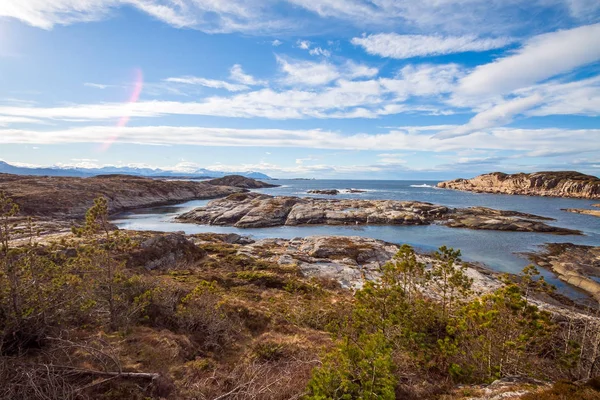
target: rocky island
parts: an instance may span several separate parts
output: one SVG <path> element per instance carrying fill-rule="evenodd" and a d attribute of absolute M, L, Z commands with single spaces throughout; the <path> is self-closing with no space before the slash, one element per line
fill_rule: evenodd
<path fill-rule="evenodd" d="M 377 200 L 303 198 L 287 196 L 276 197 L 255 193 L 236 193 L 225 198 L 213 200 L 205 207 L 201 207 L 179 216 L 178 221 L 210 225 L 233 226 L 240 228 L 257 228 L 288 225 L 425 225 L 439 223 L 454 228 L 552 233 L 557 234 L 582 234 L 578 231 L 549 225 L 541 221 L 551 219 L 539 216 L 512 211 L 495 210 L 483 207 L 459 208 L 452 208 L 425 202 L 411 201 Z"/>
<path fill-rule="evenodd" d="M 316 189 L 314 190 L 310 190 L 306 193 L 313 194 L 332 195 L 337 195 L 341 192 L 339 190 L 335 189 Z"/>
<path fill-rule="evenodd" d="M 545 172 L 509 174 L 498 172 L 480 175 L 471 179 L 457 179 L 438 183 L 437 187 L 481 193 L 490 193 L 518 195 L 564 197 L 588 199 L 600 199 L 600 178 L 572 171 Z"/>
<path fill-rule="evenodd" d="M 271 184 L 260 181 L 250 178 L 239 175 L 230 175 L 220 178 L 213 179 L 206 181 L 206 183 L 217 186 L 228 186 L 249 189 L 270 188 L 277 187 L 280 185 Z"/>

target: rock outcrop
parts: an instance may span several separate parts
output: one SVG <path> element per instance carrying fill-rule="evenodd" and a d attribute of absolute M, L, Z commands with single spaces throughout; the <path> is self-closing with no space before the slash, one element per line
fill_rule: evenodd
<path fill-rule="evenodd" d="M 156 235 L 140 243 L 139 247 L 132 250 L 128 255 L 128 267 L 143 267 L 148 270 L 161 269 L 173 269 L 179 267 L 184 267 L 204 257 L 207 253 L 197 246 L 182 233 L 175 233 L 161 235 Z"/>
<path fill-rule="evenodd" d="M 341 192 L 339 190 L 335 189 L 325 189 L 323 190 L 310 190 L 306 193 L 313 194 L 332 195 L 337 195 Z"/>
<path fill-rule="evenodd" d="M 359 189 L 355 189 L 349 188 L 351 189 L 346 189 L 346 192 L 349 193 L 355 194 L 360 193 L 364 193 L 367 191 L 365 190 Z"/>
<path fill-rule="evenodd" d="M 392 259 L 399 249 L 398 245 L 374 239 L 355 236 L 312 236 L 303 238 L 296 238 L 291 240 L 279 239 L 264 239 L 240 248 L 239 253 L 268 260 L 283 265 L 297 265 L 304 276 L 332 279 L 338 282 L 345 288 L 356 289 L 362 287 L 366 280 L 374 280 L 379 278 L 379 268 Z M 485 293 L 493 291 L 501 286 L 500 281 L 493 272 L 469 264 L 466 273 L 473 281 L 473 288 L 475 293 Z M 429 265 L 435 262 L 432 256 L 420 254 L 416 256 L 419 262 Z M 428 295 L 435 296 L 431 291 Z"/>
<path fill-rule="evenodd" d="M 211 225 L 234 226 L 240 228 L 257 228 L 288 225 L 425 225 L 435 223 L 441 223 L 454 228 L 462 228 L 554 233 L 559 234 L 582 234 L 578 231 L 551 226 L 540 221 L 549 219 L 539 216 L 511 211 L 503 211 L 480 207 L 461 209 L 454 209 L 431 203 L 412 201 L 341 199 L 303 198 L 284 196 L 276 197 L 255 193 L 236 193 L 225 198 L 212 201 L 205 207 L 201 207 L 179 216 L 178 221 Z"/>
<path fill-rule="evenodd" d="M 591 278 L 600 278 L 600 246 L 591 246 L 577 245 L 569 243 L 548 243 L 542 252 L 526 254 L 530 260 L 540 266 L 555 272 L 560 279 L 570 284 L 579 288 L 593 296 L 596 300 L 600 301 L 600 282 Z"/>
<path fill-rule="evenodd" d="M 116 213 L 124 210 L 152 206 L 171 204 L 198 199 L 207 199 L 221 197 L 246 190 L 228 186 L 217 186 L 202 182 L 161 180 L 123 175 L 105 175 L 87 178 L 65 177 L 23 176 L 18 175 L 0 174 L 0 191 L 6 192 L 20 207 L 22 215 L 27 215 L 43 217 L 51 217 L 57 219 L 79 218 L 85 215 L 86 210 L 93 205 L 93 200 L 100 195 L 109 199 L 110 213 Z"/>
<path fill-rule="evenodd" d="M 252 189 L 267 188 L 278 187 L 279 185 L 270 184 L 250 178 L 239 175 L 229 175 L 227 176 L 206 181 L 206 183 L 213 185 L 220 186 L 229 186 L 247 189 Z"/>
<path fill-rule="evenodd" d="M 593 216 L 600 217 L 600 210 L 590 209 L 577 209 L 570 208 L 566 209 L 560 209 L 564 211 L 571 212 L 581 214 L 591 215 Z"/>
<path fill-rule="evenodd" d="M 482 193 L 492 193 L 537 196 L 565 197 L 591 199 L 600 199 L 600 178 L 571 171 L 562 171 L 560 172 L 539 172 L 527 174 L 521 173 L 511 175 L 499 172 L 481 175 L 471 179 L 459 179 L 438 183 L 437 187 Z"/>

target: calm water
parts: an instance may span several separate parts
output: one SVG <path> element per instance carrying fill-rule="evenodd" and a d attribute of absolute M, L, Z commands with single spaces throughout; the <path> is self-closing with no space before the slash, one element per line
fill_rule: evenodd
<path fill-rule="evenodd" d="M 600 245 L 600 218 L 566 212 L 560 208 L 589 208 L 597 201 L 570 199 L 469 193 L 435 188 L 436 181 L 361 181 L 339 180 L 278 180 L 273 182 L 282 187 L 256 190 L 262 193 L 274 195 L 307 196 L 330 198 L 383 199 L 424 201 L 454 207 L 480 206 L 525 212 L 555 218 L 550 224 L 584 231 L 584 236 L 571 235 L 563 236 L 534 233 L 484 231 L 450 228 L 438 225 L 418 226 L 315 226 L 245 229 L 177 223 L 172 220 L 176 215 L 207 204 L 208 200 L 187 202 L 179 205 L 138 210 L 120 215 L 113 221 L 121 228 L 138 230 L 181 231 L 188 233 L 215 232 L 220 233 L 238 233 L 259 239 L 272 237 L 287 238 L 315 235 L 354 235 L 374 238 L 396 243 L 408 243 L 421 250 L 433 250 L 443 245 L 461 249 L 464 260 L 482 262 L 491 268 L 502 272 L 517 273 L 529 262 L 517 253 L 538 250 L 541 244 L 551 242 L 569 242 L 579 244 Z M 334 189 L 345 190 L 350 188 L 366 190 L 365 193 L 342 193 L 336 196 L 323 196 L 307 194 L 310 189 Z M 561 283 L 546 271 L 545 276 L 571 297 L 578 297 L 577 292 Z"/>

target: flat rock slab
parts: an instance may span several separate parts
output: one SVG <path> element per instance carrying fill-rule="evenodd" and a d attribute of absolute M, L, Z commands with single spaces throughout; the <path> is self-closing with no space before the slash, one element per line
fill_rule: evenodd
<path fill-rule="evenodd" d="M 600 217 L 600 210 L 590 209 L 578 209 L 568 208 L 566 209 L 561 209 L 561 210 L 574 213 L 589 215 Z M 593 206 L 597 206 L 599 205 L 595 205 Z"/>
<path fill-rule="evenodd" d="M 591 246 L 577 245 L 569 243 L 547 243 L 542 252 L 526 254 L 530 260 L 540 266 L 551 270 L 562 280 L 583 290 L 593 296 L 596 300 L 600 301 L 600 283 L 592 278 L 600 279 L 600 246 Z"/>
<path fill-rule="evenodd" d="M 399 249 L 398 245 L 374 239 L 355 236 L 312 236 L 288 240 L 284 239 L 264 239 L 239 248 L 239 253 L 254 257 L 263 258 L 268 254 L 268 260 L 283 265 L 296 265 L 305 276 L 332 279 L 339 282 L 342 287 L 350 289 L 360 289 L 367 280 L 377 280 L 380 275 L 379 268 L 392 259 Z M 473 279 L 473 290 L 475 294 L 488 293 L 500 287 L 501 283 L 494 273 L 468 264 L 466 274 Z M 418 253 L 417 260 L 427 265 L 437 262 L 430 256 Z M 430 296 L 437 296 L 431 289 L 427 289 Z"/>
<path fill-rule="evenodd" d="M 451 208 L 426 202 L 410 201 L 307 198 L 284 196 L 275 197 L 256 193 L 237 193 L 224 198 L 212 201 L 206 207 L 201 207 L 181 215 L 177 219 L 183 222 L 211 225 L 232 226 L 240 228 L 255 228 L 279 226 L 316 225 L 423 225 L 438 223 L 454 228 L 552 233 L 557 234 L 582 234 L 578 231 L 549 225 L 541 221 L 552 219 L 534 215 L 512 211 L 496 210 L 483 207 L 461 208 Z"/>

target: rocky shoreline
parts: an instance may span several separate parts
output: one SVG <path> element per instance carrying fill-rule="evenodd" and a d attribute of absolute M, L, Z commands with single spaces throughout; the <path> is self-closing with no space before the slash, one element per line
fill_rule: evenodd
<path fill-rule="evenodd" d="M 577 209 L 569 208 L 567 209 L 561 209 L 561 210 L 574 213 L 589 215 L 600 217 L 600 210 L 588 209 Z"/>
<path fill-rule="evenodd" d="M 287 196 L 276 197 L 255 193 L 237 193 L 227 197 L 211 201 L 206 207 L 201 207 L 178 216 L 177 221 L 209 225 L 232 226 L 240 228 L 257 228 L 278 226 L 313 225 L 426 225 L 437 223 L 453 228 L 550 233 L 568 235 L 582 233 L 578 231 L 549 225 L 543 222 L 551 219 L 535 215 L 511 211 L 496 210 L 483 207 L 461 208 L 451 208 L 426 202 L 410 201 L 378 200 L 303 198 Z"/>
<path fill-rule="evenodd" d="M 586 292 L 600 302 L 600 246 L 591 246 L 577 245 L 570 243 L 549 243 L 544 246 L 543 252 L 535 253 L 530 253 L 526 254 L 531 261 L 542 267 L 553 271 L 562 280 Z"/>
<path fill-rule="evenodd" d="M 0 191 L 4 192 L 20 205 L 21 215 L 65 220 L 83 217 L 88 208 L 92 206 L 95 198 L 103 195 L 109 202 L 109 212 L 112 214 L 132 209 L 154 206 L 174 204 L 192 200 L 217 198 L 248 190 L 231 186 L 221 186 L 203 182 L 162 180 L 124 175 L 104 175 L 88 178 L 35 176 L 24 176 L 5 174 L 0 174 Z"/>
<path fill-rule="evenodd" d="M 593 176 L 571 171 L 559 171 L 555 172 L 545 172 L 509 174 L 498 172 L 480 175 L 471 179 L 457 179 L 438 183 L 437 187 L 480 193 L 487 193 L 520 195 L 561 197 L 591 199 L 600 199 L 600 179 Z"/>
<path fill-rule="evenodd" d="M 360 289 L 366 281 L 379 279 L 379 268 L 391 260 L 399 249 L 399 245 L 375 239 L 356 236 L 326 236 L 320 235 L 288 239 L 274 238 L 255 240 L 248 237 L 235 234 L 202 233 L 184 236 L 199 245 L 210 243 L 226 243 L 234 246 L 237 254 L 276 264 L 282 267 L 297 267 L 303 276 L 310 278 L 333 280 L 343 288 L 350 290 Z M 492 270 L 482 264 L 465 262 L 465 274 L 473 280 L 471 296 L 477 296 L 493 292 L 505 284 L 504 274 Z M 539 293 L 531 301 L 542 309 L 562 315 L 577 313 L 566 307 L 572 307 L 575 303 L 561 295 L 550 295 Z M 417 260 L 429 267 L 436 261 L 430 253 L 417 252 Z M 428 286 L 420 289 L 429 297 L 435 298 L 440 295 Z M 183 237 L 181 233 L 170 234 Z"/>

